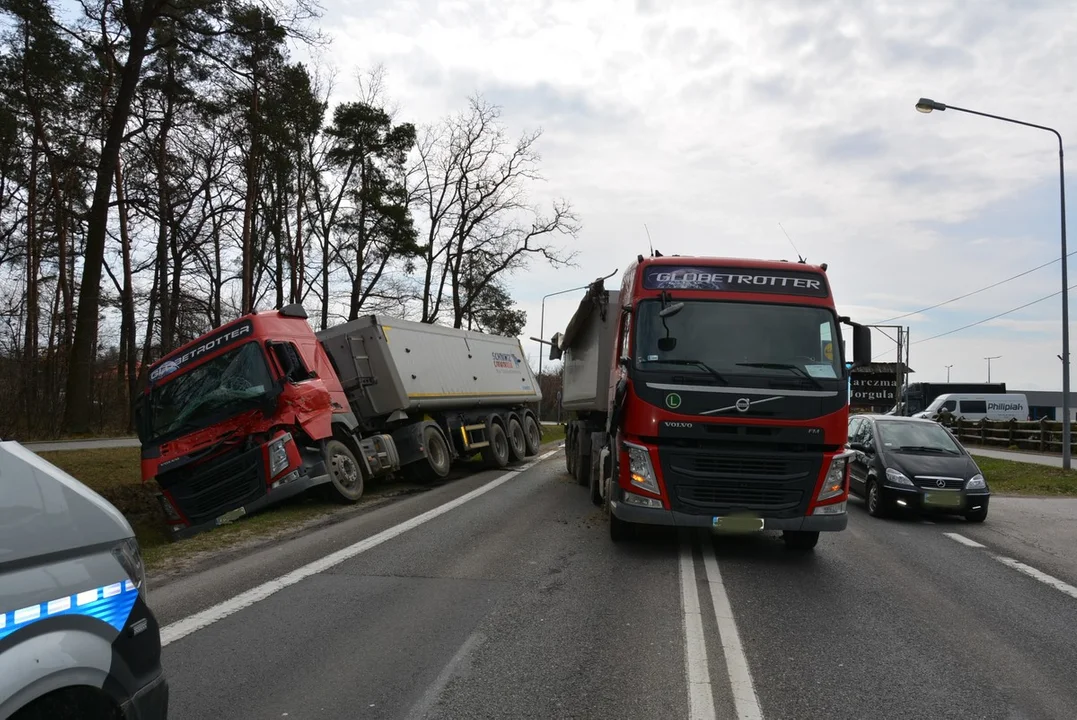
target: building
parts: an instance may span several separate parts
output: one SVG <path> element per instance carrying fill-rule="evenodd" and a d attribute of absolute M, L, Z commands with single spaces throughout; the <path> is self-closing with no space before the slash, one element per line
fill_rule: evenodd
<path fill-rule="evenodd" d="M 1045 417 L 1050 420 L 1062 420 L 1062 405 L 1063 393 L 1059 391 L 1046 391 L 1030 390 L 1008 389 L 1009 393 L 1025 394 L 1029 407 L 1029 418 L 1034 421 Z M 1071 420 L 1077 420 L 1077 393 L 1071 392 L 1070 403 Z"/>

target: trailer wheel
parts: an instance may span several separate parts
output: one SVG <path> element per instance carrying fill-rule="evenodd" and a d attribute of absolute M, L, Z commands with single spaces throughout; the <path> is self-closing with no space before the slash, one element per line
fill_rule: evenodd
<path fill-rule="evenodd" d="M 523 427 L 526 443 L 526 456 L 532 456 L 538 454 L 541 444 L 541 429 L 538 423 L 532 415 L 526 415 L 523 420 Z"/>
<path fill-rule="evenodd" d="M 489 467 L 498 468 L 503 468 L 508 465 L 510 452 L 509 446 L 509 442 L 504 429 L 499 424 L 493 423 L 489 426 L 489 445 L 482 449 L 482 456 L 484 461 Z"/>
<path fill-rule="evenodd" d="M 508 421 L 507 437 L 509 441 L 510 459 L 513 461 L 522 461 L 526 457 L 527 451 L 527 443 L 523 427 L 517 418 L 511 417 Z"/>
<path fill-rule="evenodd" d="M 326 444 L 326 462 L 331 482 L 333 500 L 347 504 L 356 503 L 362 496 L 364 489 L 364 480 L 360 466 L 351 449 L 342 441 L 335 439 L 330 439 Z"/>
<path fill-rule="evenodd" d="M 450 473 L 452 458 L 447 443 L 441 431 L 429 424 L 424 430 L 424 445 L 426 449 L 426 463 L 428 467 L 428 475 L 435 479 L 445 478 Z"/>

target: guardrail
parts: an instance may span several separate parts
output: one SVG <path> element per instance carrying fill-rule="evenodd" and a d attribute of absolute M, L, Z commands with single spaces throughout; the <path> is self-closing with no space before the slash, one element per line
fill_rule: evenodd
<path fill-rule="evenodd" d="M 936 416 L 934 419 L 949 428 L 954 435 L 964 444 L 976 444 L 987 447 L 1023 450 L 1044 453 L 1062 453 L 1062 422 L 1045 419 L 1037 421 L 993 421 L 987 420 L 969 421 Z M 1077 451 L 1077 445 L 1073 445 L 1070 451 Z"/>

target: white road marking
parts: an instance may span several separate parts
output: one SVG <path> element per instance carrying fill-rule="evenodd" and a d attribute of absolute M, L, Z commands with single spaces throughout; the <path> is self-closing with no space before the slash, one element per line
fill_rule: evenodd
<path fill-rule="evenodd" d="M 450 660 L 443 668 L 433 683 L 428 687 L 419 700 L 411 709 L 407 715 L 408 720 L 423 720 L 438 701 L 440 695 L 454 675 L 467 664 L 475 651 L 486 640 L 486 636 L 476 631 L 469 636 Z"/>
<path fill-rule="evenodd" d="M 1077 599 L 1077 587 L 1070 585 L 1059 579 L 1040 571 L 1035 568 L 1008 557 L 1002 556 L 995 556 L 995 559 L 1006 565 L 1030 576 L 1049 586 L 1054 588 L 1076 599 Z"/>
<path fill-rule="evenodd" d="M 704 542 L 703 559 L 733 695 L 738 720 L 762 720 L 762 714 L 751 676 L 748 664 L 718 566 L 712 542 Z"/>
<path fill-rule="evenodd" d="M 689 720 L 714 720 L 715 711 L 699 601 L 692 546 L 690 535 L 682 534 L 680 549 L 680 577 L 684 623 L 686 669 L 689 699 Z"/>
<path fill-rule="evenodd" d="M 448 512 L 496 488 L 554 454 L 558 451 L 551 450 L 519 468 L 515 468 L 468 493 L 399 524 L 249 590 L 204 610 L 170 624 L 161 629 L 161 645 L 165 646 L 225 618 L 315 574 L 322 572 Z"/>
<path fill-rule="evenodd" d="M 964 545 L 975 548 L 984 548 L 984 545 L 962 535 L 958 533 L 946 532 L 942 534 Z"/>

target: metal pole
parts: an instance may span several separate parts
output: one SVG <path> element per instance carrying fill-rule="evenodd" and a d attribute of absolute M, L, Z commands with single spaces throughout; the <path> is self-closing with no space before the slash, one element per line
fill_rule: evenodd
<path fill-rule="evenodd" d="M 950 372 L 953 365 L 951 364 L 952 365 L 947 365 L 945 366 L 947 371 L 947 383 L 951 382 L 950 381 Z"/>
<path fill-rule="evenodd" d="M 922 97 L 915 107 L 922 112 L 953 110 L 1047 131 L 1055 135 L 1058 141 L 1059 149 L 1060 203 L 1060 215 L 1061 221 L 1060 234 L 1062 274 L 1062 337 L 1063 351 L 1061 355 L 1063 366 L 1062 468 L 1067 470 L 1071 469 L 1071 453 L 1070 374 L 1068 290 L 1067 245 L 1065 199 L 1064 159 L 1063 140 L 1060 133 L 1053 128 L 1010 118 L 940 103 Z"/>
<path fill-rule="evenodd" d="M 546 297 L 544 296 L 542 299 L 540 317 L 540 332 L 539 337 L 545 340 L 544 329 L 544 305 Z M 539 366 L 539 374 L 541 377 L 542 373 L 543 357 L 545 353 L 543 348 L 540 345 Z"/>
<path fill-rule="evenodd" d="M 1063 468 L 1067 470 L 1071 469 L 1071 428 L 1070 401 L 1069 332 L 1067 246 L 1064 167 L 1064 156 L 1061 136 L 1056 132 L 1059 144 L 1060 198 L 1061 224 L 1062 302 L 1063 384 L 1063 445 L 1062 460 Z"/>
<path fill-rule="evenodd" d="M 990 383 L 991 381 L 991 361 L 994 359 L 998 359 L 1002 356 L 992 356 L 988 357 L 983 358 L 988 362 L 988 367 L 987 382 Z"/>
<path fill-rule="evenodd" d="M 554 296 L 585 289 L 590 288 L 590 284 L 571 288 L 546 294 L 542 297 L 540 315 L 540 332 L 539 337 L 545 343 L 544 326 L 544 308 L 545 300 Z M 543 353 L 540 353 L 539 360 L 539 374 L 542 375 Z M 603 280 L 608 279 L 617 273 L 617 268 L 612 273 L 602 278 Z"/>
<path fill-rule="evenodd" d="M 903 342 L 902 328 L 899 326 L 897 329 L 897 361 L 895 367 L 895 408 L 900 401 L 900 397 L 902 386 L 901 382 L 902 378 Z"/>

